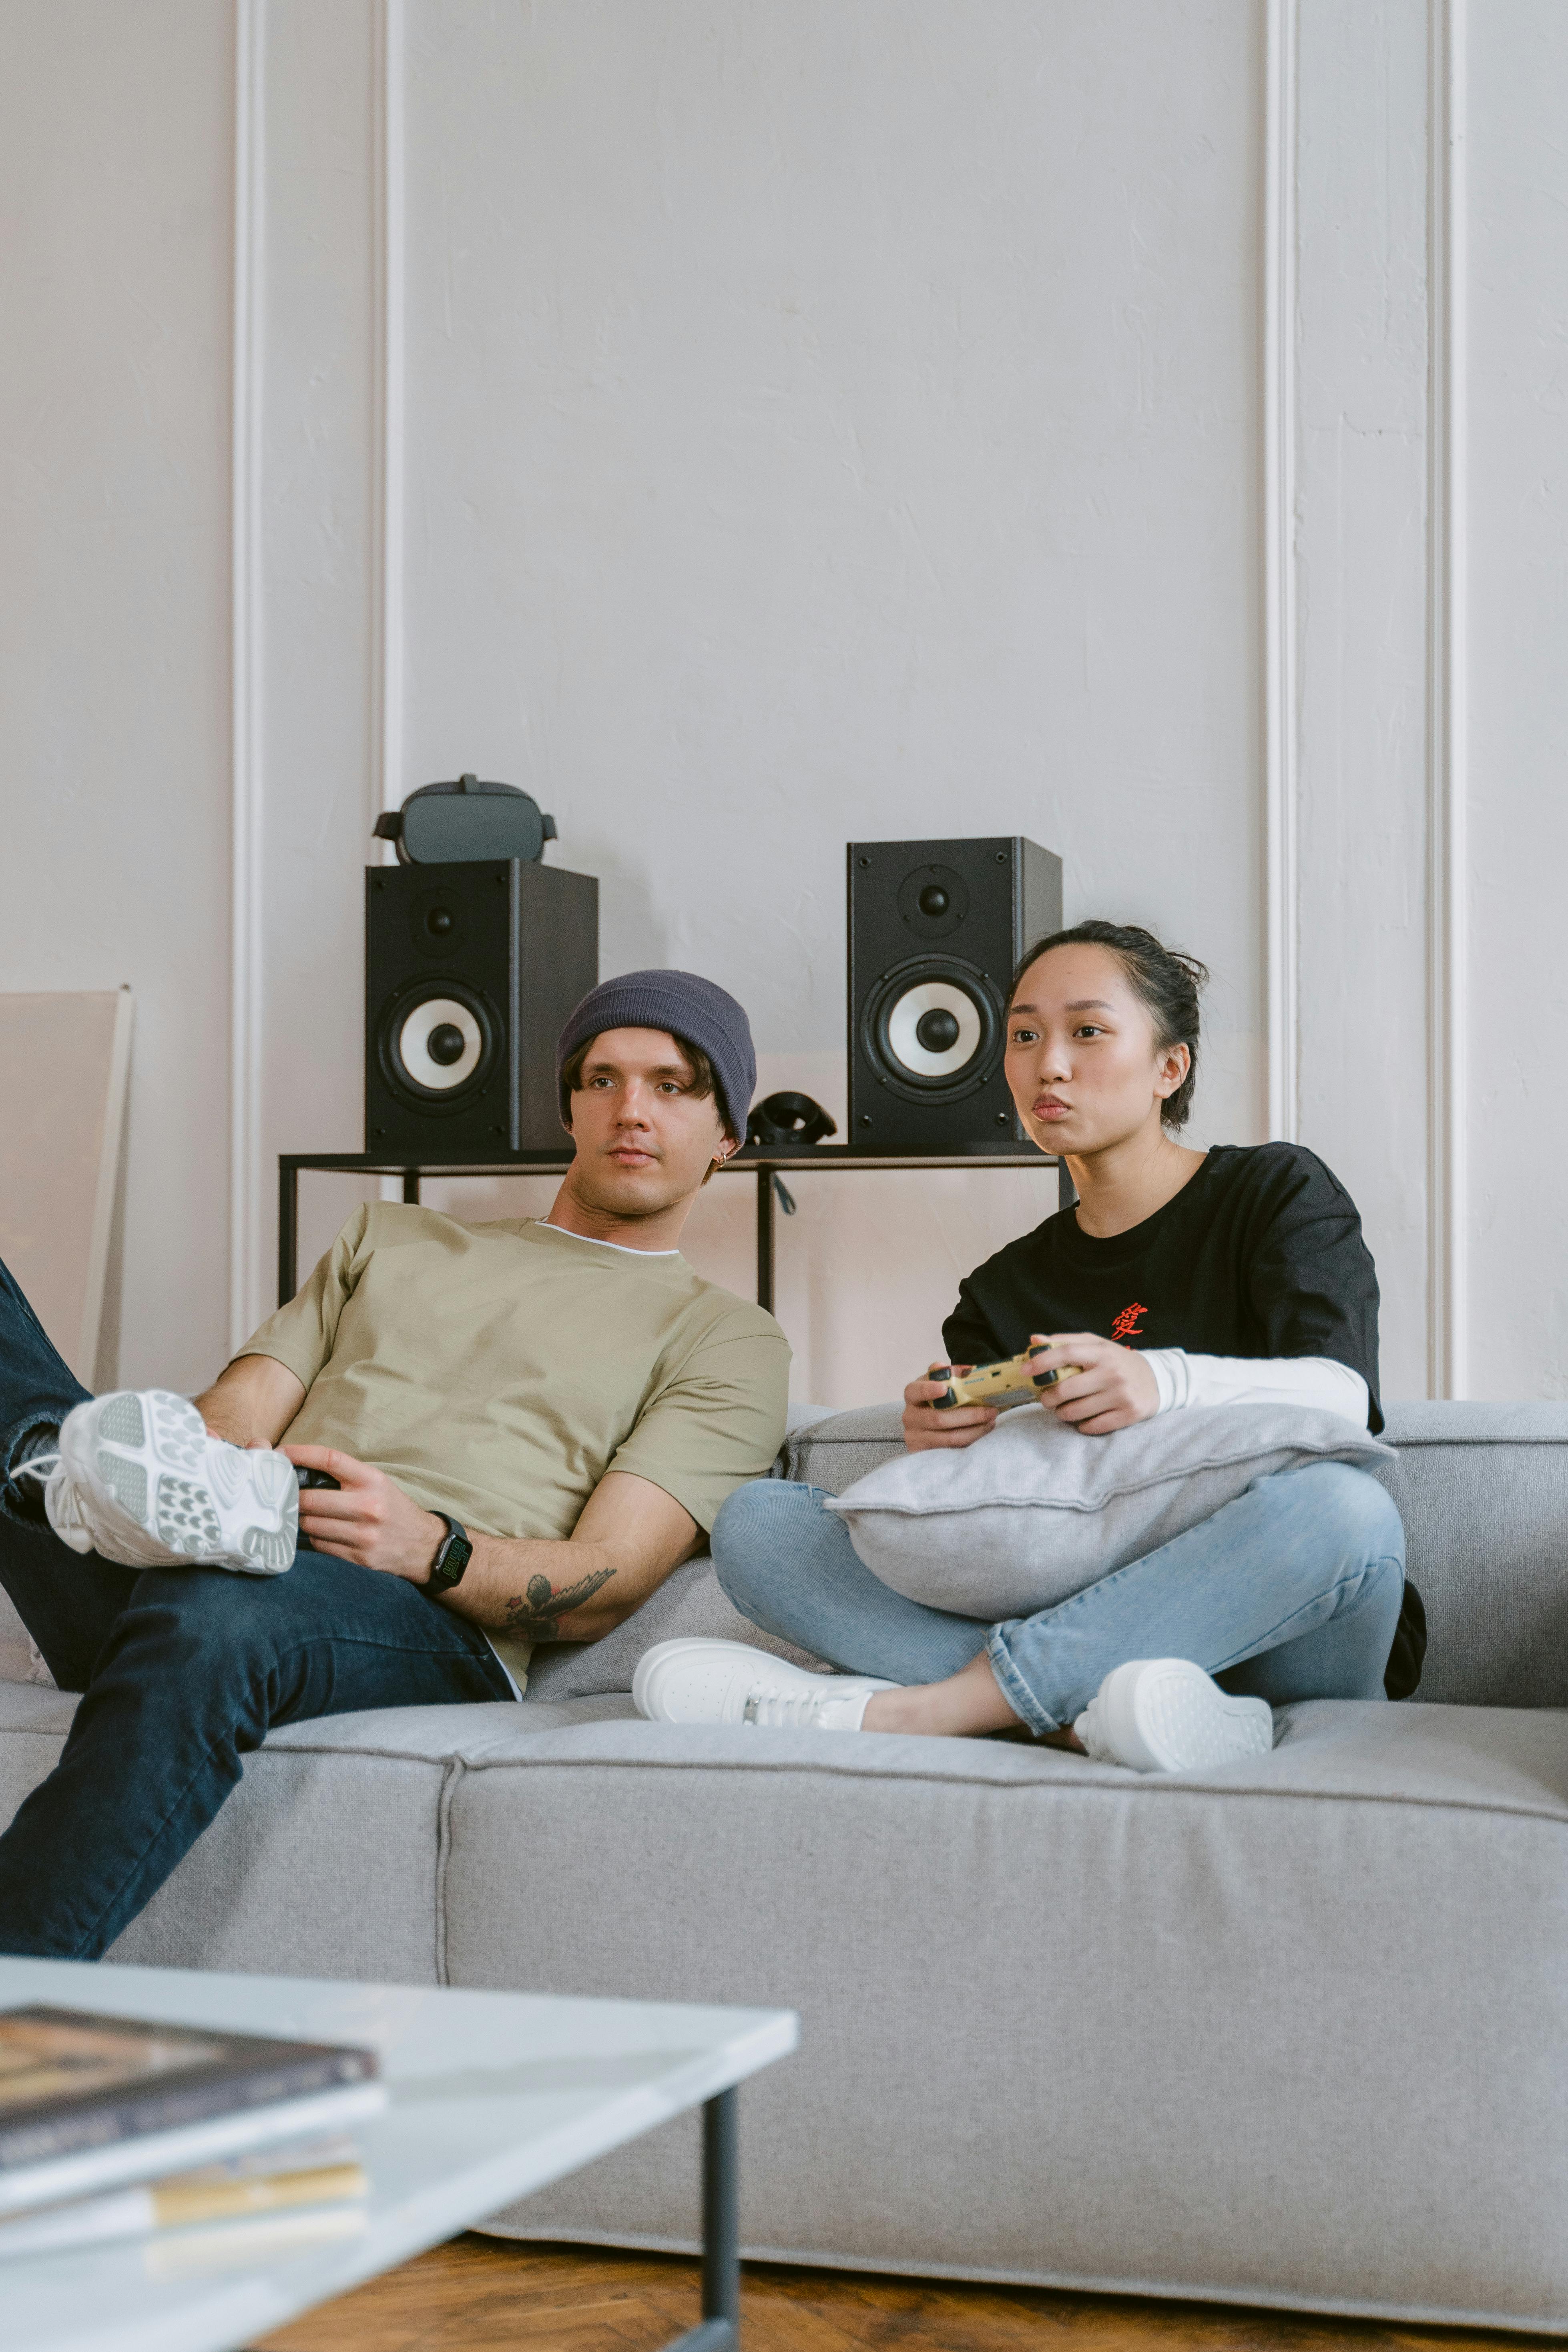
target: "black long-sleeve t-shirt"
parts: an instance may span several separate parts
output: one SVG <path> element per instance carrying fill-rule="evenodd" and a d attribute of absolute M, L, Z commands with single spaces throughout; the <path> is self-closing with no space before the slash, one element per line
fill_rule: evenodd
<path fill-rule="evenodd" d="M 1142 1223 L 1111 1237 L 1097 1237 L 1080 1231 L 1075 1209 L 1063 1210 L 994 1255 L 961 1283 L 958 1305 L 943 1325 L 943 1341 L 952 1362 L 981 1363 L 1017 1354 L 1035 1332 L 1089 1330 L 1142 1348 L 1178 1347 L 1190 1353 L 1256 1359 L 1324 1357 L 1344 1364 L 1366 1381 L 1373 1433 L 1384 1427 L 1378 1391 L 1378 1284 L 1354 1203 L 1324 1162 L 1301 1147 L 1278 1142 L 1253 1147 L 1215 1146 L 1181 1192 Z"/>

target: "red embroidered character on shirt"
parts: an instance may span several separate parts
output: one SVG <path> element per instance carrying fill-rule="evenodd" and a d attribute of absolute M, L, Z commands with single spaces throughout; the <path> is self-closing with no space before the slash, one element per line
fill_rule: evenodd
<path fill-rule="evenodd" d="M 1127 1342 L 1139 1336 L 1137 1328 L 1138 1320 L 1149 1311 L 1143 1305 L 1134 1303 L 1121 1312 L 1115 1318 L 1111 1327 L 1111 1337 L 1118 1341 Z"/>

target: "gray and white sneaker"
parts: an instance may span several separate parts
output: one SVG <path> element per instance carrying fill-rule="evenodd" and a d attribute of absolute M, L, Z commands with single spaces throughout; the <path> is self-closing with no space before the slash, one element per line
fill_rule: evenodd
<path fill-rule="evenodd" d="M 182 1395 L 151 1391 L 111 1392 L 75 1406 L 60 1428 L 58 1454 L 45 1487 L 46 1513 L 57 1535 L 70 1548 L 132 1566 L 201 1564 L 261 1576 L 282 1573 L 293 1563 L 298 1536 L 298 1478 L 293 1465 L 279 1452 L 242 1448 L 210 1436 L 195 1407 Z"/>
<path fill-rule="evenodd" d="M 860 1731 L 866 1705 L 874 1693 L 897 1685 L 872 1678 L 811 1673 L 742 1643 L 689 1637 L 658 1643 L 642 1655 L 633 1675 L 633 1698 L 639 1713 L 650 1721 L 748 1725 Z"/>
<path fill-rule="evenodd" d="M 1228 1695 L 1195 1663 L 1179 1658 L 1124 1662 L 1104 1679 L 1094 1699 L 1074 1722 L 1074 1731 L 1091 1759 L 1146 1772 L 1170 1772 L 1208 1768 L 1270 1752 L 1273 1741 L 1272 1714 L 1263 1699 Z"/>

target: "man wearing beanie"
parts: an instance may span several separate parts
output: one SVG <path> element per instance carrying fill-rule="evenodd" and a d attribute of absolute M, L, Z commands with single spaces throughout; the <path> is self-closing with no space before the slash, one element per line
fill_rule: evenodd
<path fill-rule="evenodd" d="M 0 1266 L 0 1577 L 60 1687 L 85 1693 L 60 1759 L 0 1837 L 0 1951 L 86 1959 L 101 1956 L 214 1818 L 271 1725 L 374 1707 L 517 1698 L 535 1642 L 595 1640 L 632 1612 L 702 1538 L 728 1494 L 768 1471 L 784 1434 L 789 1349 L 772 1316 L 696 1276 L 677 1245 L 698 1190 L 742 1140 L 756 1066 L 744 1010 L 713 982 L 679 971 L 642 971 L 602 983 L 574 1010 L 557 1047 L 561 1110 L 575 1155 L 547 1217 L 469 1225 L 422 1206 L 373 1202 L 357 1209 L 294 1299 L 268 1319 L 195 1405 L 161 1391 L 89 1398 L 54 1351 L 11 1277 Z"/>

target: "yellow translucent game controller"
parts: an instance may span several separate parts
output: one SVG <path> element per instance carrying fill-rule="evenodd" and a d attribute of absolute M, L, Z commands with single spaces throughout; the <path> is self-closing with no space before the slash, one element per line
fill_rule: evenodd
<path fill-rule="evenodd" d="M 937 1410 L 952 1409 L 963 1405 L 989 1403 L 1005 1395 L 1037 1393 L 1076 1375 L 1083 1368 L 1068 1364 L 1037 1372 L 1028 1369 L 1046 1349 L 1035 1349 L 999 1362 L 975 1368 L 964 1374 L 949 1373 L 944 1393 L 932 1401 Z"/>

